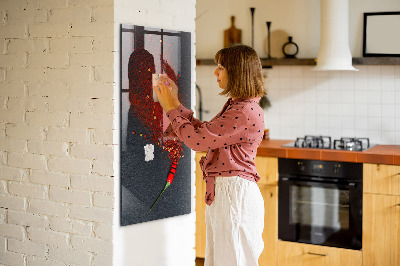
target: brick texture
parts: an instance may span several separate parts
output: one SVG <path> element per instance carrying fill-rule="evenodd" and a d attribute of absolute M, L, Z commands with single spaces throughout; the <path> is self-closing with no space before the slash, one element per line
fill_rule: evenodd
<path fill-rule="evenodd" d="M 113 200 L 113 196 L 108 194 L 95 193 L 93 196 L 93 205 L 95 206 L 107 208 L 111 209 L 112 208 L 114 204 Z"/>
<path fill-rule="evenodd" d="M 31 199 L 30 198 L 29 203 L 28 211 L 32 213 L 41 214 L 50 216 L 63 217 L 67 217 L 67 216 L 69 212 L 69 208 L 67 204 L 65 203 L 56 202 L 47 200 L 41 200 Z"/>
<path fill-rule="evenodd" d="M 50 225 L 50 229 L 54 231 L 69 233 L 78 235 L 87 236 L 91 236 L 93 232 L 93 226 L 91 222 L 82 221 L 80 220 L 68 219 L 57 217 L 53 217 L 51 220 Z"/>
<path fill-rule="evenodd" d="M 2 0 L 0 6 L 0 221 L 0 265 L 41 265 L 112 265 L 112 222 L 114 201 L 113 188 L 113 149 L 112 134 L 114 115 L 114 69 L 114 57 L 113 0 Z"/>
<path fill-rule="evenodd" d="M 68 174 L 67 173 L 63 173 L 46 171 L 35 170 L 31 170 L 29 177 L 30 182 L 33 183 L 47 185 L 51 185 L 61 187 L 69 187 L 70 185 L 70 179 Z"/>
<path fill-rule="evenodd" d="M 28 255 L 32 255 L 41 257 L 45 257 L 47 252 L 47 249 L 45 244 L 41 244 L 30 241 L 21 241 L 13 239 L 9 239 L 8 242 L 8 250 L 17 253 L 25 254 Z"/>
<path fill-rule="evenodd" d="M 47 244 L 51 246 L 55 246 L 57 247 L 64 248 L 68 247 L 68 234 L 62 233 L 46 230 L 35 228 L 28 228 L 28 239 L 34 242 L 43 244 Z"/>
<path fill-rule="evenodd" d="M 95 236 L 99 238 L 104 239 L 111 240 L 112 238 L 112 226 L 108 224 L 98 223 L 97 223 L 94 228 Z"/>
<path fill-rule="evenodd" d="M 41 53 L 48 52 L 47 50 L 47 46 L 48 40 L 46 39 L 10 39 L 8 43 L 8 53 L 11 54 L 22 54 L 26 52 L 31 53 Z"/>
<path fill-rule="evenodd" d="M 25 199 L 22 197 L 13 196 L 9 195 L 0 195 L 0 207 L 12 209 L 17 210 L 24 210 L 25 208 Z"/>
<path fill-rule="evenodd" d="M 79 236 L 75 235 L 71 237 L 71 243 L 72 245 L 76 250 L 93 252 L 99 254 L 103 254 L 112 253 L 112 242 L 107 240 L 100 239 L 87 237 Z"/>
<path fill-rule="evenodd" d="M 32 227 L 43 229 L 48 228 L 49 224 L 49 218 L 46 216 L 38 214 L 25 212 L 9 210 L 8 213 L 8 223 L 18 225 L 20 225 Z"/>
<path fill-rule="evenodd" d="M 37 97 L 33 96 L 35 97 L 22 97 L 24 98 L 16 97 L 9 97 L 7 104 L 8 110 L 10 111 L 19 112 L 20 110 L 24 110 L 32 112 L 35 111 L 46 111 L 48 110 L 47 103 L 46 99 L 43 97 Z"/>
<path fill-rule="evenodd" d="M 0 96 L 21 97 L 25 96 L 24 95 L 24 83 L 22 82 L 3 82 L 5 83 L 0 83 Z"/>
<path fill-rule="evenodd" d="M 65 263 L 59 261 L 55 261 L 38 257 L 31 256 L 27 258 L 27 265 L 34 266 L 65 266 Z"/>
<path fill-rule="evenodd" d="M 0 178 L 3 180 L 21 181 L 24 171 L 22 169 L 5 166 L 2 166 L 0 169 Z"/>
<path fill-rule="evenodd" d="M 28 140 L 44 140 L 46 136 L 46 132 L 43 127 L 32 126 L 22 125 L 16 126 L 18 125 L 8 124 L 5 129 L 6 137 L 11 138 L 9 139 Z"/>
<path fill-rule="evenodd" d="M 48 188 L 44 186 L 36 184 L 25 183 L 19 182 L 9 182 L 8 187 L 9 193 L 12 195 L 26 197 L 41 199 L 44 199 L 48 193 Z"/>
<path fill-rule="evenodd" d="M 107 209 L 103 208 L 91 207 L 87 207 L 75 205 L 76 206 L 71 206 L 71 212 L 69 216 L 75 219 L 81 219 L 85 221 L 103 222 L 104 223 L 108 222 L 112 222 L 112 210 Z"/>
<path fill-rule="evenodd" d="M 67 96 L 68 94 L 67 84 L 65 82 L 57 81 L 50 81 L 46 82 L 37 82 L 27 83 L 26 88 L 27 86 L 27 91 L 29 96 L 39 96 L 45 98 L 52 96 L 62 98 Z"/>
<path fill-rule="evenodd" d="M 47 10 L 43 9 L 39 9 L 31 10 L 33 9 L 29 9 L 27 10 L 9 10 L 7 13 L 7 23 L 10 24 L 27 24 L 40 23 L 47 22 Z"/>
<path fill-rule="evenodd" d="M 17 239 L 22 240 L 24 239 L 25 231 L 23 227 L 18 225 L 8 224 L 0 224 L 0 236 L 13 238 Z"/>
<path fill-rule="evenodd" d="M 64 157 L 53 157 L 49 159 L 48 164 L 49 170 L 52 171 L 67 172 L 77 174 L 89 174 L 91 170 L 91 161 L 87 159 L 72 158 Z"/>
<path fill-rule="evenodd" d="M 63 188 L 51 187 L 49 191 L 49 196 L 50 200 L 62 202 L 71 203 L 88 206 L 91 204 L 91 198 L 92 196 L 90 192 L 86 191 L 75 190 L 71 190 Z"/>
<path fill-rule="evenodd" d="M 106 192 L 110 193 L 114 191 L 113 184 L 113 179 L 109 177 L 100 176 L 100 175 L 93 174 L 88 176 L 84 175 L 71 175 L 71 187 L 78 189 L 89 190 L 99 192 Z"/>
<path fill-rule="evenodd" d="M 91 263 L 91 259 L 92 257 L 90 253 L 84 251 L 80 251 L 72 249 L 66 249 L 58 247 L 52 247 L 52 245 L 49 249 L 49 258 L 53 260 L 60 261 L 70 264 L 86 265 L 90 265 Z"/>

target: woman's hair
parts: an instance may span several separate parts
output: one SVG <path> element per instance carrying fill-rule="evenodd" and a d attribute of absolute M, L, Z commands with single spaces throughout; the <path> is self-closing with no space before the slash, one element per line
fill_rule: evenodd
<path fill-rule="evenodd" d="M 227 88 L 222 91 L 219 95 L 227 95 L 234 98 L 244 98 L 261 97 L 266 95 L 263 78 L 261 62 L 255 50 L 248 46 L 244 45 L 234 45 L 227 48 L 223 48 L 217 52 L 214 59 L 216 63 L 222 65 L 227 70 L 228 78 L 228 83 Z"/>

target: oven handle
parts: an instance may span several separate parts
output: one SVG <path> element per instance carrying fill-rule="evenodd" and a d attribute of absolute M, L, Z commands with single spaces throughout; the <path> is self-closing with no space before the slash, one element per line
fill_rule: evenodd
<path fill-rule="evenodd" d="M 288 182 L 295 185 L 302 185 L 313 186 L 317 185 L 319 187 L 335 187 L 349 189 L 353 189 L 357 186 L 355 182 L 340 182 L 324 181 L 306 180 L 297 178 L 281 177 L 279 181 Z"/>

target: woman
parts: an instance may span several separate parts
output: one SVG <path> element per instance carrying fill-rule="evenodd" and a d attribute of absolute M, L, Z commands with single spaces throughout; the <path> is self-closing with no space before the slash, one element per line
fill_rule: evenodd
<path fill-rule="evenodd" d="M 264 128 L 264 118 L 263 111 L 258 104 L 260 97 L 266 94 L 264 88 L 261 64 L 259 58 L 253 49 L 244 45 L 235 45 L 218 51 L 215 56 L 215 61 L 218 65 L 214 73 L 222 90 L 220 94 L 230 97 L 221 111 L 209 122 L 201 122 L 193 117 L 193 112 L 182 106 L 178 99 L 176 85 L 166 77 L 162 78 L 155 89 L 160 103 L 171 123 L 166 133 L 175 135 L 190 148 L 196 151 L 208 151 L 206 156 L 200 160 L 200 166 L 203 172 L 206 185 L 206 252 L 205 265 L 230 266 L 258 265 L 258 259 L 263 249 L 262 233 L 264 224 L 264 205 L 262 196 L 256 182 L 260 179 L 254 161 L 258 147 L 263 138 Z"/>

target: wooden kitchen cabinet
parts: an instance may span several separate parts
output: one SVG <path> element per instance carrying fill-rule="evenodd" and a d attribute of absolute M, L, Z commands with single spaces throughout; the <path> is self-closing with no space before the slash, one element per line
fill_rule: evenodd
<path fill-rule="evenodd" d="M 363 197 L 364 210 L 363 217 L 363 266 L 376 265 L 400 266 L 400 196 L 373 194 L 369 194 L 365 193 Z"/>
<path fill-rule="evenodd" d="M 195 156 L 196 166 L 195 174 L 196 176 L 195 184 L 196 188 L 196 204 L 195 208 L 196 212 L 196 230 L 195 243 L 196 257 L 201 258 L 205 258 L 206 233 L 205 218 L 205 211 L 206 205 L 204 199 L 206 188 L 205 183 L 203 180 L 203 174 L 199 166 L 199 162 L 202 156 L 204 156 L 207 154 L 204 152 L 197 152 Z"/>
<path fill-rule="evenodd" d="M 262 237 L 264 242 L 264 249 L 259 259 L 259 266 L 267 266 L 276 265 L 276 254 L 277 232 L 277 221 L 278 190 L 278 186 L 259 185 L 260 190 L 262 194 L 264 201 L 264 207 L 265 211 L 264 220 L 264 228 Z"/>
<path fill-rule="evenodd" d="M 387 265 L 394 266 L 400 266 L 400 166 L 376 164 L 364 164 L 364 178 L 363 211 L 363 266 Z"/>
<path fill-rule="evenodd" d="M 276 253 L 277 231 L 277 209 L 278 199 L 277 194 L 278 166 L 278 162 L 277 158 L 265 157 L 257 156 L 255 160 L 257 170 L 261 177 L 260 181 L 258 182 L 260 190 L 263 196 L 265 209 L 263 237 L 264 243 L 264 250 L 259 259 L 259 266 L 276 265 L 276 261 L 275 257 Z M 205 258 L 206 229 L 205 224 L 205 208 L 206 206 L 204 202 L 205 188 L 205 183 L 202 178 L 203 174 L 199 166 L 199 161 L 206 153 L 197 152 L 195 157 L 196 163 L 196 244 L 196 257 L 201 258 Z"/>
<path fill-rule="evenodd" d="M 389 195 L 400 195 L 400 166 L 395 165 L 373 164 L 366 164 L 366 162 L 363 166 L 363 193 L 373 193 Z"/>
<path fill-rule="evenodd" d="M 361 251 L 346 249 L 322 246 L 291 242 L 283 241 L 277 241 L 277 266 L 348 266 L 362 266 L 362 253 Z"/>
<path fill-rule="evenodd" d="M 278 194 L 278 159 L 271 157 L 257 156 L 255 160 L 257 171 L 261 177 L 258 183 L 261 192 L 264 200 L 264 208 L 265 212 L 264 217 L 264 228 L 263 233 L 264 249 L 259 259 L 259 266 L 265 266 L 276 265 L 276 252 L 277 232 Z"/>
<path fill-rule="evenodd" d="M 261 177 L 259 181 L 258 182 L 259 185 L 277 185 L 278 183 L 278 158 L 260 156 L 256 156 L 255 161 L 256 167 L 258 172 Z"/>

